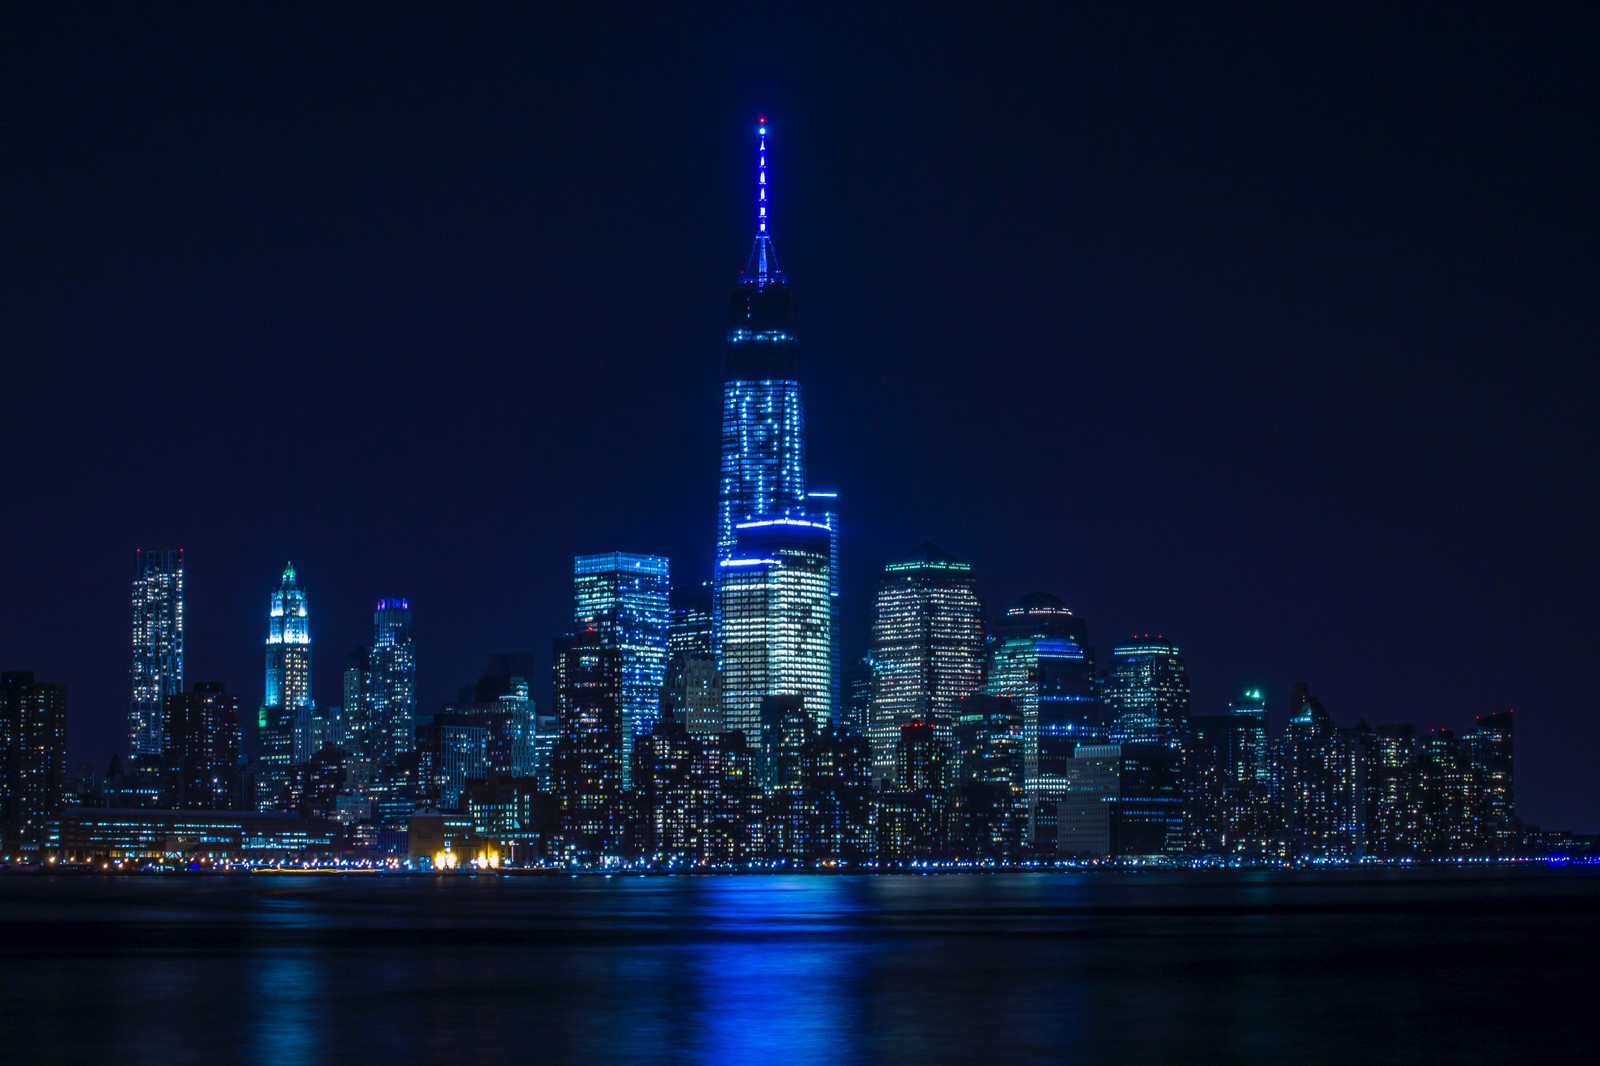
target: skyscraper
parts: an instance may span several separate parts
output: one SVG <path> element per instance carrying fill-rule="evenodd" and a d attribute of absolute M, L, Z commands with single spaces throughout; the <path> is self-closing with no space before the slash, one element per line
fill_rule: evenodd
<path fill-rule="evenodd" d="M 411 613 L 408 600 L 401 598 L 387 598 L 379 601 L 374 614 L 374 641 L 369 653 L 370 689 L 368 716 L 371 726 L 371 756 L 376 766 L 382 766 L 415 749 L 415 713 L 416 709 L 415 662 L 411 631 Z"/>
<path fill-rule="evenodd" d="M 713 648 L 713 622 L 712 581 L 673 590 L 669 636 L 669 656 L 663 700 L 663 710 L 689 733 L 698 737 L 723 733 L 722 684 Z"/>
<path fill-rule="evenodd" d="M 883 782 L 894 779 L 896 745 L 901 740 L 903 726 L 916 721 L 930 725 L 941 742 L 949 744 L 957 702 L 979 691 L 983 673 L 983 622 L 971 566 L 927 542 L 905 560 L 886 565 L 879 589 L 872 627 L 873 694 L 869 708 L 868 737 L 873 749 L 874 777 Z"/>
<path fill-rule="evenodd" d="M 831 689 L 833 696 L 831 715 L 836 725 L 843 716 L 846 699 L 843 683 L 843 664 L 841 648 L 841 628 L 840 530 L 838 509 L 838 493 L 833 491 L 810 490 L 807 494 L 807 502 L 811 515 L 827 524 L 830 531 L 830 591 L 832 644 L 830 654 Z"/>
<path fill-rule="evenodd" d="M 671 591 L 671 612 L 669 626 L 669 653 L 674 656 L 680 655 L 699 658 L 713 656 L 713 591 L 711 581 L 688 587 L 674 587 Z"/>
<path fill-rule="evenodd" d="M 620 708 L 622 735 L 621 765 L 625 786 L 630 782 L 634 739 L 652 731 L 658 716 L 666 670 L 670 619 L 669 598 L 669 562 L 665 557 L 618 552 L 576 556 L 574 562 L 575 607 L 573 620 L 580 631 L 593 631 L 604 646 L 617 649 L 621 671 Z"/>
<path fill-rule="evenodd" d="M 306 596 L 299 586 L 293 565 L 289 562 L 283 571 L 279 588 L 271 594 L 269 608 L 269 629 L 266 642 L 266 673 L 264 706 L 311 707 L 311 644 Z"/>
<path fill-rule="evenodd" d="M 0 674 L 0 855 L 37 857 L 58 844 L 66 736 L 66 687 L 60 684 L 37 682 L 31 672 Z"/>
<path fill-rule="evenodd" d="M 801 388 L 798 378 L 798 342 L 793 331 L 789 282 L 777 263 L 770 232 L 767 145 L 768 128 L 764 116 L 757 120 L 756 229 L 751 255 L 731 294 L 723 399 L 722 452 L 718 508 L 717 561 L 727 559 L 735 549 L 737 524 L 749 518 L 802 509 L 806 499 Z"/>
<path fill-rule="evenodd" d="M 342 675 L 343 711 L 346 733 L 346 742 L 355 758 L 371 760 L 374 729 L 372 718 L 370 651 L 365 647 L 357 647 L 346 656 Z"/>
<path fill-rule="evenodd" d="M 320 743 L 314 735 L 316 723 L 311 690 L 311 646 L 306 595 L 298 584 L 293 564 L 288 562 L 281 576 L 280 586 L 270 595 L 268 629 L 265 647 L 266 661 L 264 695 L 257 721 L 257 750 L 256 807 L 261 810 L 286 809 L 291 806 L 291 789 L 296 767 L 308 763 Z"/>
<path fill-rule="evenodd" d="M 831 532 L 827 523 L 807 517 L 779 517 L 740 522 L 735 553 L 722 560 L 719 598 L 722 632 L 724 728 L 742 731 L 753 746 L 762 735 L 762 705 L 769 696 L 799 697 L 816 730 L 829 725 L 833 703 L 832 684 Z"/>
<path fill-rule="evenodd" d="M 1189 717 L 1189 680 L 1179 648 L 1164 638 L 1145 635 L 1113 649 L 1113 662 L 1106 681 L 1104 697 L 1113 732 L 1123 743 L 1177 743 Z"/>
<path fill-rule="evenodd" d="M 1024 774 L 1031 802 L 1038 800 L 1041 777 L 1060 777 L 1077 744 L 1103 742 L 1107 731 L 1097 693 L 1092 650 L 1087 645 L 1087 624 L 1053 595 L 1035 592 L 1021 598 L 993 628 L 997 639 L 991 650 L 986 694 L 1011 698 L 1022 716 Z"/>
<path fill-rule="evenodd" d="M 239 695 L 227 693 L 223 684 L 216 682 L 196 682 L 191 691 L 169 695 L 164 708 L 166 795 L 170 807 L 201 810 L 232 810 L 239 806 L 239 766 L 241 743 Z"/>
<path fill-rule="evenodd" d="M 159 759 L 162 749 L 162 706 L 166 697 L 183 689 L 184 666 L 183 553 L 181 549 L 137 550 L 135 576 L 132 587 L 132 696 L 129 715 L 130 751 L 133 757 Z"/>
<path fill-rule="evenodd" d="M 1513 711 L 1506 711 L 1476 716 L 1474 728 L 1465 737 L 1469 761 L 1482 801 L 1483 845 L 1492 851 L 1506 851 L 1513 845 L 1520 829 L 1515 815 L 1513 761 L 1514 748 Z"/>
<path fill-rule="evenodd" d="M 621 699 L 622 682 L 621 651 L 614 645 L 607 644 L 596 631 L 587 629 L 575 635 L 557 638 L 554 644 L 554 696 L 561 731 L 552 756 L 552 777 L 561 808 L 562 855 L 568 858 L 588 862 L 619 853 L 622 840 L 623 813 Z"/>

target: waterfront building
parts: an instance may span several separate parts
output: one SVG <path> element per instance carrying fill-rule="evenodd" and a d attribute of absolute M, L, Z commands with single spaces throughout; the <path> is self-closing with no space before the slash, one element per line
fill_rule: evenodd
<path fill-rule="evenodd" d="M 163 715 L 165 780 L 164 794 L 168 806 L 177 809 L 227 811 L 240 808 L 241 715 L 239 695 L 228 692 L 221 682 L 196 682 L 188 692 L 176 693 L 166 698 Z"/>
<path fill-rule="evenodd" d="M 718 499 L 717 562 L 730 558 L 737 549 L 737 525 L 752 517 L 804 510 L 807 497 L 803 441 L 803 415 L 798 367 L 798 343 L 793 326 L 789 280 L 779 267 L 772 242 L 767 158 L 768 130 L 764 117 L 758 121 L 756 156 L 756 210 L 754 242 L 747 263 L 731 292 L 723 396 L 722 449 Z"/>
<path fill-rule="evenodd" d="M 1362 805 L 1364 765 L 1360 746 L 1346 732 L 1336 728 L 1321 701 L 1310 695 L 1304 682 L 1296 683 L 1290 697 L 1290 719 L 1284 733 L 1273 746 L 1270 759 L 1272 810 L 1285 854 L 1297 858 L 1351 859 L 1361 855 L 1365 838 L 1364 811 Z"/>
<path fill-rule="evenodd" d="M 561 857 L 569 861 L 596 862 L 622 853 L 624 816 L 623 803 L 622 652 L 593 629 L 555 639 L 554 692 L 560 735 L 552 754 L 552 781 L 561 805 Z"/>
<path fill-rule="evenodd" d="M 294 567 L 289 562 L 282 573 L 280 585 L 270 596 L 268 634 L 266 640 L 265 706 L 308 707 L 312 705 L 311 652 L 307 598 L 299 585 Z"/>
<path fill-rule="evenodd" d="M 695 736 L 711 736 L 721 734 L 725 729 L 723 706 L 722 675 L 717 669 L 715 659 L 709 656 L 674 654 L 668 664 L 664 701 L 669 716 Z"/>
<path fill-rule="evenodd" d="M 1482 787 L 1466 745 L 1452 730 L 1441 728 L 1431 731 L 1419 744 L 1416 767 L 1420 830 L 1419 842 L 1422 853 L 1434 859 L 1455 860 L 1486 852 L 1487 837 Z"/>
<path fill-rule="evenodd" d="M 61 815 L 61 855 L 67 861 L 157 860 L 168 863 L 249 862 L 297 862 L 309 859 L 338 857 L 340 841 L 339 827 L 332 822 L 304 818 L 296 814 L 225 811 L 128 809 L 97 807 L 68 807 Z"/>
<path fill-rule="evenodd" d="M 1162 638 L 1145 635 L 1113 649 L 1112 664 L 1102 693 L 1112 735 L 1121 742 L 1178 744 L 1189 718 L 1190 686 L 1184 662 L 1178 647 Z"/>
<path fill-rule="evenodd" d="M 1013 699 L 976 694 L 958 702 L 954 721 L 950 830 L 952 847 L 957 858 L 1009 862 L 1021 859 L 1029 821 L 1024 765 L 1024 728 L 1022 716 Z"/>
<path fill-rule="evenodd" d="M 269 597 L 268 633 L 265 644 L 265 674 L 264 695 L 257 721 L 256 808 L 263 811 L 294 809 L 296 796 L 293 785 L 299 768 L 307 763 L 322 743 L 321 717 L 313 706 L 311 682 L 311 646 L 307 601 L 291 562 L 283 570 L 279 587 Z"/>
<path fill-rule="evenodd" d="M 805 857 L 827 864 L 855 865 L 867 861 L 874 851 L 871 830 L 873 791 L 871 749 L 865 738 L 838 727 L 827 727 L 801 744 L 800 775 L 801 800 L 806 820 Z"/>
<path fill-rule="evenodd" d="M 1077 744 L 1105 742 L 1107 730 L 1097 692 L 1093 651 L 1087 644 L 1087 626 L 1057 598 L 1044 592 L 1023 596 L 995 625 L 985 686 L 985 694 L 1010 698 L 1022 714 L 1024 772 L 1031 803 L 1039 800 L 1045 778 L 1059 779 Z"/>
<path fill-rule="evenodd" d="M 1521 836 L 1521 825 L 1516 816 L 1513 765 L 1513 712 L 1509 710 L 1477 716 L 1473 728 L 1465 737 L 1468 761 L 1481 796 L 1482 821 L 1482 847 L 1487 851 L 1505 853 L 1515 848 Z"/>
<path fill-rule="evenodd" d="M 776 516 L 739 523 L 737 552 L 721 561 L 722 578 L 719 591 L 722 643 L 724 729 L 742 731 L 749 739 L 763 736 L 763 702 L 774 696 L 795 696 L 817 730 L 831 723 L 832 681 L 831 531 L 826 524 L 804 516 Z"/>
<path fill-rule="evenodd" d="M 429 727 L 432 756 L 433 786 L 430 792 L 441 810 L 454 812 L 462 810 L 467 783 L 471 780 L 488 780 L 489 729 L 466 714 L 437 714 Z"/>
<path fill-rule="evenodd" d="M 184 563 L 183 548 L 152 550 L 138 549 L 132 592 L 132 696 L 129 715 L 130 754 L 136 761 L 143 758 L 159 763 L 163 737 L 161 715 L 165 698 L 184 689 Z"/>
<path fill-rule="evenodd" d="M 1369 818 L 1371 852 L 1386 859 L 1415 858 L 1421 854 L 1421 812 L 1417 790 L 1417 744 L 1414 725 L 1409 724 L 1380 724 L 1372 734 L 1367 764 L 1367 780 L 1371 803 Z"/>
<path fill-rule="evenodd" d="M 1235 760 L 1231 770 L 1232 776 L 1241 783 L 1248 782 L 1265 788 L 1268 780 L 1267 710 L 1265 698 L 1260 688 L 1253 687 L 1245 690 L 1229 703 L 1228 715 L 1238 723 L 1239 734 L 1234 750 Z"/>
<path fill-rule="evenodd" d="M 0 673 L 0 857 L 39 859 L 58 847 L 65 761 L 67 698 L 66 685 L 37 681 L 31 672 Z"/>
<path fill-rule="evenodd" d="M 666 671 L 670 622 L 669 591 L 669 562 L 665 557 L 618 552 L 576 556 L 574 563 L 575 602 L 574 621 L 578 629 L 594 633 L 604 646 L 617 649 L 621 674 L 620 708 L 622 735 L 621 754 L 624 788 L 631 783 L 631 758 L 635 737 L 650 733 L 658 717 Z"/>
<path fill-rule="evenodd" d="M 1233 701 L 1226 715 L 1198 715 L 1190 718 L 1182 752 L 1190 847 L 1198 853 L 1258 857 L 1268 854 L 1268 779 L 1265 763 L 1265 706 L 1258 690 L 1252 689 Z"/>
<path fill-rule="evenodd" d="M 708 581 L 693 586 L 672 588 L 670 594 L 670 615 L 668 635 L 668 655 L 695 658 L 707 657 L 714 658 L 714 612 L 713 583 Z"/>
<path fill-rule="evenodd" d="M 717 807 L 719 777 L 711 745 L 716 741 L 691 734 L 669 717 L 662 717 L 648 736 L 638 738 L 633 755 L 634 800 L 630 852 L 656 862 L 695 866 L 709 857 L 709 830 Z"/>
<path fill-rule="evenodd" d="M 415 746 L 416 707 L 416 665 L 412 636 L 412 619 L 408 599 L 386 597 L 378 602 L 374 615 L 374 640 L 368 655 L 370 691 L 364 711 L 370 732 L 368 744 L 372 761 L 379 767 L 413 750 Z"/>
<path fill-rule="evenodd" d="M 1055 799 L 1055 847 L 1059 853 L 1072 857 L 1158 858 L 1180 852 L 1184 844 L 1185 822 L 1179 751 L 1163 742 L 1102 745 L 1079 745 L 1065 767 L 1062 790 Z"/>
<path fill-rule="evenodd" d="M 870 654 L 855 659 L 842 678 L 843 689 L 842 717 L 837 724 L 851 731 L 865 736 L 870 713 L 873 679 L 873 668 Z"/>
<path fill-rule="evenodd" d="M 830 533 L 830 631 L 832 642 L 830 650 L 830 690 L 832 697 L 830 720 L 837 723 L 843 711 L 845 696 L 843 689 L 843 666 L 841 654 L 840 593 L 840 526 L 838 510 L 838 492 L 830 490 L 808 490 L 807 495 L 807 508 L 810 515 L 828 526 Z"/>
<path fill-rule="evenodd" d="M 950 745 L 929 722 L 911 721 L 901 726 L 894 748 L 894 786 L 880 792 L 884 812 L 880 817 L 880 856 L 889 861 L 911 858 L 941 858 L 945 856 L 950 777 Z"/>
<path fill-rule="evenodd" d="M 949 743 L 957 701 L 976 693 L 982 684 L 984 647 L 982 615 L 971 568 L 931 543 L 924 543 L 907 559 L 887 564 L 879 587 L 872 626 L 873 695 L 869 706 L 867 734 L 874 753 L 874 777 L 881 782 L 893 780 L 896 747 L 904 726 L 915 721 L 930 724 L 941 741 Z"/>

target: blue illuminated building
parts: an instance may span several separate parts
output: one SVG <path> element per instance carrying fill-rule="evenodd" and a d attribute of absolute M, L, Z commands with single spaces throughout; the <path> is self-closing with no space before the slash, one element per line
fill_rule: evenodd
<path fill-rule="evenodd" d="M 1147 633 L 1113 649 L 1111 669 L 1106 679 L 1104 696 L 1113 735 L 1119 742 L 1176 744 L 1188 723 L 1190 711 L 1190 686 L 1183 658 L 1177 646 L 1159 636 L 1151 637 Z"/>
<path fill-rule="evenodd" d="M 411 632 L 411 613 L 408 600 L 401 598 L 387 598 L 379 601 L 374 614 L 374 641 L 369 653 L 370 687 L 369 693 L 371 733 L 370 746 L 374 763 L 380 768 L 415 749 L 416 665 Z"/>
<path fill-rule="evenodd" d="M 137 550 L 135 576 L 132 587 L 132 695 L 129 714 L 130 752 L 134 758 L 159 759 L 162 753 L 164 699 L 184 689 L 184 570 L 183 549 Z"/>
<path fill-rule="evenodd" d="M 986 693 L 1012 699 L 1022 714 L 1024 776 L 1031 797 L 1038 799 L 1044 778 L 1059 779 L 1079 743 L 1104 743 L 1107 730 L 1097 693 L 1093 652 L 1088 645 L 1087 625 L 1057 598 L 1044 592 L 1025 596 L 992 626 L 997 640 L 991 651 Z"/>
<path fill-rule="evenodd" d="M 597 633 L 602 646 L 619 652 L 620 689 L 619 704 L 622 734 L 621 764 L 625 787 L 629 786 L 634 738 L 650 733 L 658 718 L 668 655 L 670 623 L 669 559 L 661 556 L 611 552 L 574 557 L 574 622 L 579 630 Z"/>
<path fill-rule="evenodd" d="M 778 266 L 770 232 L 766 121 L 763 115 L 757 126 L 756 231 L 750 257 L 731 294 L 725 366 L 716 558 L 719 564 L 735 551 L 737 524 L 749 518 L 802 510 L 807 498 L 803 443 L 804 419 L 798 369 L 798 343 L 793 330 L 789 281 Z"/>
<path fill-rule="evenodd" d="M 311 692 L 311 645 L 307 601 L 291 562 L 282 573 L 280 586 L 271 594 L 269 602 L 269 629 L 265 646 L 266 663 L 263 701 L 257 718 L 257 752 L 256 807 L 261 811 L 284 810 L 291 806 L 291 786 L 296 767 L 309 762 L 319 744 Z"/>
<path fill-rule="evenodd" d="M 723 643 L 723 704 L 725 729 L 741 731 L 747 739 L 761 737 L 765 712 L 776 706 L 773 699 L 797 699 L 814 732 L 830 725 L 834 704 L 831 578 L 832 538 L 830 526 L 818 517 L 795 514 L 756 519 L 738 524 L 736 551 L 721 563 L 719 601 Z"/>

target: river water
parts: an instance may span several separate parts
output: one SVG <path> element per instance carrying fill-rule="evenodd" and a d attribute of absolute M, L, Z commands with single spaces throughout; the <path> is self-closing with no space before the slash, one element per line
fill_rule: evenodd
<path fill-rule="evenodd" d="M 281 1064 L 378 1061 L 1011 1062 L 1049 1061 L 1384 1062 L 1594 1061 L 1592 976 L 1600 962 L 1600 869 L 1524 871 L 1147 872 L 922 876 L 526 877 L 0 876 L 0 1020 L 4 1061 L 251 1062 Z"/>

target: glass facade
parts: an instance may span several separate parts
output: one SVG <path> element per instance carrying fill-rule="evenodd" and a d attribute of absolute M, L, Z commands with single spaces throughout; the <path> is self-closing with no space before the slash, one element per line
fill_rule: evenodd
<path fill-rule="evenodd" d="M 309 763 L 320 742 L 315 735 L 319 717 L 314 713 L 311 688 L 311 648 L 307 602 L 291 562 L 282 573 L 280 585 L 270 596 L 268 633 L 265 646 L 266 669 L 263 701 L 257 720 L 257 747 L 256 808 L 261 811 L 286 810 L 293 806 L 293 786 L 297 767 Z"/>
<path fill-rule="evenodd" d="M 868 737 L 872 747 L 875 779 L 893 781 L 895 769 L 895 748 L 903 726 L 916 721 L 932 726 L 940 740 L 948 744 L 958 701 L 977 692 L 982 684 L 984 647 L 982 614 L 970 565 L 957 560 L 932 544 L 924 544 L 911 559 L 887 565 L 880 584 L 872 627 L 870 659 L 873 664 L 873 692 L 869 710 Z"/>
<path fill-rule="evenodd" d="M 575 607 L 574 621 L 579 630 L 596 632 L 603 646 L 617 649 L 620 659 L 619 706 L 622 730 L 621 763 L 625 786 L 630 784 L 632 754 L 635 738 L 649 733 L 657 721 L 666 673 L 670 620 L 670 590 L 669 561 L 666 557 L 619 552 L 576 556 L 574 562 Z"/>
<path fill-rule="evenodd" d="M 269 630 L 266 642 L 266 678 L 263 706 L 299 707 L 311 705 L 311 646 L 306 596 L 298 584 L 295 570 L 290 562 L 283 572 L 280 586 L 269 598 Z"/>
<path fill-rule="evenodd" d="M 143 550 L 136 552 L 136 572 L 132 587 L 132 695 L 129 714 L 130 752 L 134 758 L 159 758 L 162 751 L 162 711 L 165 698 L 183 690 L 184 666 L 183 549 Z"/>
<path fill-rule="evenodd" d="M 790 284 L 778 265 L 771 237 L 767 172 L 767 124 L 758 124 L 756 159 L 756 235 L 745 270 L 739 276 L 730 297 L 730 318 L 726 344 L 717 528 L 714 621 L 719 657 L 721 653 L 721 582 L 728 571 L 721 565 L 737 551 L 739 523 L 759 517 L 803 513 L 808 501 L 804 452 L 804 417 L 798 370 L 798 342 L 793 329 Z M 829 691 L 837 687 L 837 657 L 831 662 L 835 675 Z M 821 521 L 838 533 L 828 506 L 829 517 Z"/>
<path fill-rule="evenodd" d="M 724 728 L 742 731 L 751 743 L 762 735 L 762 704 L 769 696 L 801 696 L 803 708 L 818 729 L 829 724 L 833 703 L 832 681 L 831 530 L 825 522 L 806 516 L 784 516 L 739 523 L 737 551 L 719 565 L 723 572 L 719 597 L 722 622 Z"/>
<path fill-rule="evenodd" d="M 407 599 L 388 598 L 379 601 L 374 616 L 374 642 L 369 654 L 370 684 L 368 717 L 370 722 L 372 759 L 380 767 L 415 749 L 415 714 L 416 710 L 415 661 L 411 631 L 411 610 Z"/>
<path fill-rule="evenodd" d="M 1054 596 L 1038 592 L 1021 598 L 994 627 L 996 639 L 991 651 L 986 694 L 1011 698 L 1022 716 L 1024 774 L 1031 801 L 1039 798 L 1042 777 L 1060 778 L 1078 743 L 1104 743 L 1107 733 L 1098 694 L 1092 650 L 1087 645 L 1087 625 Z"/>
<path fill-rule="evenodd" d="M 1112 666 L 1106 684 L 1105 699 L 1114 735 L 1123 743 L 1177 743 L 1188 722 L 1190 710 L 1190 684 L 1179 648 L 1164 639 L 1147 637 L 1114 648 Z"/>

